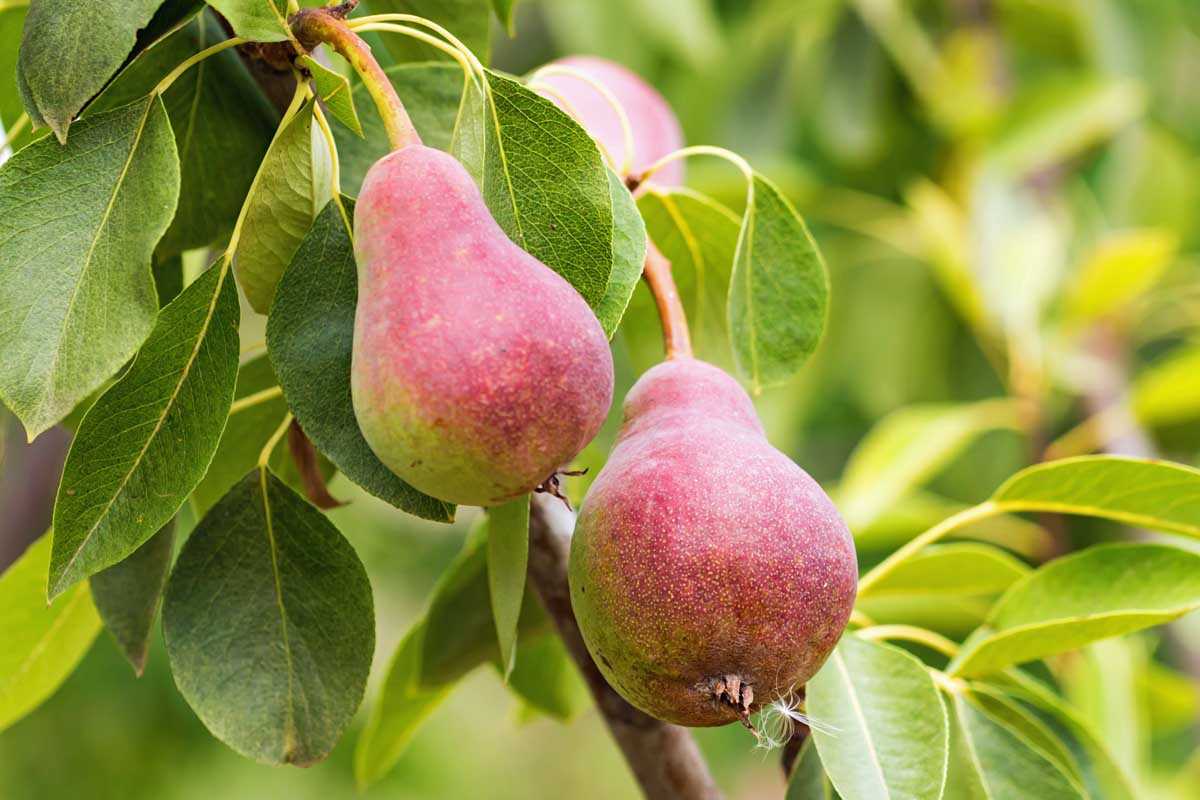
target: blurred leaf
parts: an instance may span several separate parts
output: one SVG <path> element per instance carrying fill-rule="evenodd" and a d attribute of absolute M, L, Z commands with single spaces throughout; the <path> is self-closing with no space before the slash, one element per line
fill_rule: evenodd
<path fill-rule="evenodd" d="M 550 633 L 522 642 L 514 667 L 508 678 L 508 685 L 535 710 L 561 722 L 570 722 L 590 703 L 590 696 L 583 679 L 557 633 Z"/>
<path fill-rule="evenodd" d="M 1090 642 L 1161 624 L 1200 606 L 1200 555 L 1165 545 L 1139 544 L 1100 545 L 1050 562 L 1010 588 L 994 607 L 985 626 L 971 636 L 950 668 L 952 673 L 969 676 L 982 674 L 1076 648 Z"/>
<path fill-rule="evenodd" d="M 966 405 L 931 405 L 913 406 L 896 411 L 881 420 L 858 444 L 847 463 L 842 481 L 835 495 L 838 507 L 852 531 L 867 527 L 911 490 L 928 480 L 966 448 L 971 441 L 989 430 L 1016 425 L 1015 408 L 1012 402 L 1005 400 L 988 400 Z"/>
<path fill-rule="evenodd" d="M 369 10 L 374 13 L 404 13 L 419 16 L 445 27 L 461 41 L 485 66 L 490 60 L 490 33 L 491 11 L 489 0 L 369 0 Z M 438 50 L 407 36 L 390 34 L 382 39 L 396 61 L 407 62 L 450 59 L 450 57 Z"/>
<path fill-rule="evenodd" d="M 325 66 L 308 54 L 298 58 L 298 63 L 310 74 L 320 100 L 325 104 L 332 116 L 361 138 L 364 134 L 357 112 L 353 96 L 348 78 L 340 73 Z"/>
<path fill-rule="evenodd" d="M 94 603 L 105 625 L 139 677 L 144 670 L 153 624 L 157 614 L 171 564 L 175 537 L 175 526 L 172 520 L 124 560 L 92 576 L 90 585 Z"/>
<path fill-rule="evenodd" d="M 954 640 L 963 639 L 985 622 L 997 595 L 938 595 L 934 594 L 918 595 L 869 595 L 856 602 L 855 608 L 877 624 L 905 624 L 927 629 Z"/>
<path fill-rule="evenodd" d="M 832 800 L 836 797 L 832 786 L 821 762 L 813 737 L 810 735 L 802 745 L 789 778 L 785 800 Z"/>
<path fill-rule="evenodd" d="M 605 332 L 611 340 L 621 320 L 641 276 L 646 252 L 646 227 L 630 192 L 618 176 L 609 169 L 608 174 L 613 210 L 613 267 L 605 294 L 595 310 Z"/>
<path fill-rule="evenodd" d="M 492 8 L 497 18 L 510 37 L 515 34 L 513 18 L 513 11 L 516 4 L 516 0 L 491 0 Z"/>
<path fill-rule="evenodd" d="M 733 212 L 706 196 L 682 187 L 668 190 L 651 184 L 638 199 L 638 207 L 644 218 L 650 238 L 672 265 L 672 271 L 687 312 L 697 357 L 719 363 L 726 362 L 729 349 L 725 306 L 729 290 L 729 280 L 738 241 L 739 219 Z"/>
<path fill-rule="evenodd" d="M 983 798 L 987 800 L 1025 800 L 1029 798 L 1054 798 L 1058 800 L 1085 797 L 1082 789 L 1055 764 L 1005 723 L 998 720 L 966 698 L 963 693 L 956 692 L 951 697 L 952 712 L 951 716 L 952 744 L 944 797 L 950 800 Z"/>
<path fill-rule="evenodd" d="M 209 0 L 209 4 L 216 8 L 230 23 L 237 35 L 252 41 L 268 42 L 286 40 L 290 34 L 286 19 L 287 7 L 287 0 Z"/>
<path fill-rule="evenodd" d="M 910 540 L 916 535 L 955 514 L 966 510 L 967 506 L 927 492 L 912 492 L 885 510 L 871 524 L 854 532 L 856 545 L 861 550 L 891 550 Z M 1035 523 L 1015 515 L 1004 515 L 982 519 L 954 531 L 953 536 L 987 542 L 1003 547 L 1033 561 L 1044 561 L 1054 552 L 1055 544 L 1051 535 Z"/>
<path fill-rule="evenodd" d="M 846 635 L 807 687 L 806 711 L 814 721 L 812 733 L 820 758 L 834 786 L 842 796 L 863 800 L 898 797 L 931 798 L 940 796 L 946 775 L 947 727 L 946 712 L 930 674 L 917 658 L 897 648 Z"/>
<path fill-rule="evenodd" d="M 174 132 L 181 169 L 179 201 L 174 219 L 157 247 L 158 255 L 170 255 L 211 244 L 229 236 L 257 169 L 269 145 L 278 117 L 233 49 L 209 57 L 182 74 L 162 97 Z M 86 111 L 87 115 L 123 105 L 148 94 L 176 65 L 226 36 L 211 13 L 203 13 L 177 31 L 153 43 L 128 64 Z"/>
<path fill-rule="evenodd" d="M 1196 228 L 1195 216 L 1188 211 L 1200 201 L 1200 165 L 1194 152 L 1168 130 L 1149 121 L 1144 121 L 1119 135 L 1110 148 L 1099 173 L 1099 191 L 1112 225 L 1122 227 L 1162 227 L 1185 236 Z"/>
<path fill-rule="evenodd" d="M 517 244 L 568 280 L 594 309 L 604 298 L 614 263 L 613 209 L 608 174 L 597 146 L 580 125 L 551 102 L 517 82 L 493 72 L 487 72 L 487 98 L 481 97 L 475 82 L 469 86 L 455 132 L 452 152 L 473 176 L 498 224 Z"/>
<path fill-rule="evenodd" d="M 1053 166 L 1078 155 L 1090 147 L 1108 139 L 1143 113 L 1146 102 L 1145 92 L 1139 84 L 1129 80 L 1100 78 L 1085 75 L 1061 77 L 1047 80 L 1027 92 L 1007 116 L 1007 122 L 992 145 L 988 158 L 992 165 L 1010 175 L 1021 176 L 1029 172 Z"/>
<path fill-rule="evenodd" d="M 499 665 L 499 650 L 491 606 L 487 565 L 487 517 L 481 517 L 471 530 L 460 553 L 439 577 L 424 615 L 409 630 L 391 660 L 381 693 L 373 708 L 355 754 L 355 773 L 359 788 L 365 788 L 382 778 L 395 764 L 428 714 L 447 696 L 458 680 L 479 666 L 490 661 Z M 526 636 L 545 634 L 546 622 L 531 594 L 526 592 L 521 617 L 520 643 L 523 654 Z M 511 676 L 525 675 L 520 655 Z"/>
<path fill-rule="evenodd" d="M 1005 512 L 1040 511 L 1101 517 L 1132 526 L 1152 528 L 1200 538 L 1200 470 L 1169 462 L 1113 456 L 1086 456 L 1056 460 L 1029 467 L 1013 476 L 994 493 L 992 503 Z"/>
<path fill-rule="evenodd" d="M 727 310 L 731 342 L 739 371 L 750 381 L 754 393 L 785 381 L 797 373 L 819 343 L 827 320 L 829 284 L 825 266 L 816 244 L 795 209 L 774 184 L 756 173 L 752 179 L 732 270 Z"/>
<path fill-rule="evenodd" d="M 463 85 L 462 71 L 456 64 L 436 63 L 412 63 L 387 67 L 386 72 L 404 103 L 417 130 L 427 146 L 449 150 L 460 105 Z M 359 138 L 340 128 L 333 128 L 338 150 L 342 186 L 346 193 L 356 196 L 367 171 L 376 161 L 391 150 L 382 121 L 361 80 L 353 85 L 352 96 L 358 108 L 363 130 L 363 138 Z"/>
<path fill-rule="evenodd" d="M 235 406 L 231 409 L 214 456 L 203 478 L 191 495 L 191 503 L 197 516 L 201 517 L 243 477 L 256 463 L 262 449 L 281 424 L 289 409 L 282 395 L 264 396 L 259 394 L 277 386 L 277 381 L 265 354 L 249 360 L 239 367 L 234 395 Z M 246 405 L 237 405 L 238 401 L 245 401 L 255 395 L 262 399 Z"/>
<path fill-rule="evenodd" d="M 1134 637 L 1094 642 L 1089 645 L 1060 672 L 1066 695 L 1073 706 L 1103 741 L 1122 771 L 1133 779 L 1135 786 L 1143 783 L 1149 759 L 1149 719 L 1138 680 L 1150 660 L 1144 642 Z"/>
<path fill-rule="evenodd" d="M 267 342 L 271 363 L 297 420 L 316 447 L 352 480 L 371 493 L 416 516 L 446 522 L 453 520 L 454 506 L 428 496 L 407 485 L 379 461 L 363 437 L 353 410 L 350 381 L 355 312 L 357 301 L 357 272 L 349 220 L 353 214 L 353 203 L 344 198 L 345 214 L 336 201 L 327 204 L 305 235 L 281 279 L 267 327 Z"/>
<path fill-rule="evenodd" d="M 320 132 L 313 124 L 312 102 L 303 105 L 291 120 L 278 130 L 249 190 L 241 233 L 234 255 L 234 268 L 247 299 L 255 311 L 265 315 L 270 308 L 277 284 L 318 214 L 331 198 L 330 156 Z"/>
<path fill-rule="evenodd" d="M 150 267 L 151 252 L 171 220 L 179 186 L 179 168 L 169 122 L 161 101 L 149 98 L 78 122 L 68 145 L 62 147 L 48 137 L 26 147 L 0 167 L 0 262 L 6 265 L 0 276 L 0 400 L 20 418 L 31 439 L 61 420 L 133 355 L 154 326 L 158 303 Z"/>
<path fill-rule="evenodd" d="M 50 584 L 51 599 L 76 582 L 125 559 L 169 521 L 203 477 L 216 449 L 227 417 L 236 382 L 239 310 L 236 293 L 224 262 L 218 262 L 163 310 L 156 326 L 127 372 L 98 399 L 81 423 L 68 455 L 55 504 Z"/>
<path fill-rule="evenodd" d="M 17 70 L 19 49 L 25 17 L 29 7 L 23 4 L 12 7 L 4 7 L 0 3 L 0 86 L 0 124 L 8 135 L 24 113 L 24 107 L 14 79 Z M 31 140 L 31 132 L 29 127 L 9 143 L 14 153 Z"/>
<path fill-rule="evenodd" d="M 513 668 L 516 654 L 517 628 L 524 596 L 529 544 L 529 495 L 488 510 L 487 569 L 490 600 L 500 653 L 501 671 L 506 681 Z"/>
<path fill-rule="evenodd" d="M 967 543 L 956 543 L 929 548 L 900 563 L 882 579 L 861 592 L 858 597 L 896 595 L 992 594 L 1002 592 L 1014 583 L 1029 574 L 1030 570 L 1022 563 L 998 548 L 983 544 Z"/>
<path fill-rule="evenodd" d="M 1200 344 L 1186 344 L 1170 351 L 1144 369 L 1134 380 L 1130 388 L 1130 397 L 1133 413 L 1142 424 L 1150 426 L 1161 426 L 1185 422 L 1200 416 Z"/>
<path fill-rule="evenodd" d="M 137 31 L 148 24 L 162 0 L 32 0 L 25 21 L 19 56 L 19 81 L 26 110 L 37 125 L 49 125 L 61 143 L 66 143 L 68 130 L 77 114 L 116 72 L 133 48 Z"/>
<path fill-rule="evenodd" d="M 1153 660 L 1148 660 L 1144 668 L 1137 674 L 1136 679 L 1144 697 L 1152 728 L 1157 733 L 1167 733 L 1186 729 L 1193 725 L 1200 714 L 1200 688 L 1192 677 Z"/>
<path fill-rule="evenodd" d="M 165 639 L 176 686 L 212 734 L 241 754 L 264 763 L 310 765 L 328 756 L 361 702 L 374 649 L 375 623 L 370 583 L 356 553 L 329 520 L 262 467 L 253 470 L 205 516 L 185 544 L 168 584 L 163 614 Z"/>
<path fill-rule="evenodd" d="M 371 709 L 367 724 L 356 745 L 354 757 L 355 780 L 361 792 L 385 776 L 405 750 L 422 723 L 451 692 L 454 682 L 427 688 L 421 682 L 422 647 L 424 639 L 425 623 L 421 621 L 411 629 L 401 642 L 389 663 L 387 674 L 380 696 Z"/>
<path fill-rule="evenodd" d="M 74 670 L 91 645 L 101 626 L 87 584 L 76 586 L 68 595 L 49 605 L 46 601 L 46 578 L 50 555 L 50 535 L 45 535 L 30 546 L 21 557 L 0 575 L 0 630 L 4 630 L 4 645 L 0 650 L 0 732 L 8 727 L 45 701 Z"/>
<path fill-rule="evenodd" d="M 1104 318 L 1120 312 L 1132 301 L 1152 287 L 1166 270 L 1174 257 L 1178 243 L 1174 235 L 1160 229 L 1142 229 L 1111 234 L 1099 243 L 1084 259 L 1065 302 L 1069 316 L 1085 322 Z"/>

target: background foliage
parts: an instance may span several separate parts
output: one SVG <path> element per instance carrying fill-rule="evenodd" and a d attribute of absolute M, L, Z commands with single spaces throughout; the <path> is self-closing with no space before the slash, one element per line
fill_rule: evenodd
<path fill-rule="evenodd" d="M 1196 281 L 1200 179 L 1200 10 L 1188 0 L 818 0 L 522 1 L 514 9 L 515 40 L 493 29 L 492 66 L 518 75 L 562 53 L 591 52 L 621 60 L 662 88 L 682 117 L 689 142 L 722 144 L 746 155 L 802 212 L 822 247 L 832 281 L 830 326 L 802 377 L 756 397 L 771 440 L 829 488 L 854 530 L 864 568 L 951 513 L 987 499 L 1014 472 L 1046 456 L 1100 451 L 1161 455 L 1194 466 L 1200 456 L 1200 284 Z M 209 736 L 172 685 L 160 635 L 154 632 L 144 677 L 135 681 L 116 646 L 101 639 L 51 701 L 5 733 L 0 751 L 0 796 L 353 797 L 355 740 L 368 720 L 365 709 L 329 760 L 305 771 L 275 770 L 243 760 Z M 419 698 L 435 711 L 372 794 L 391 797 L 613 797 L 633 794 L 630 777 L 569 673 L 524 677 L 540 690 L 515 701 L 488 666 L 447 697 L 427 689 Z M 1170 626 L 1094 644 L 1051 661 L 1054 678 L 1143 798 L 1192 798 L 1200 788 L 1197 736 L 1200 627 L 1187 616 Z M 959 638 L 983 622 L 994 600 L 1051 555 L 1129 536 L 1123 526 L 1174 504 L 1168 495 L 1110 520 L 996 516 L 974 524 L 972 537 L 1009 546 L 1013 555 L 977 543 L 943 543 L 871 588 L 858 607 L 878 622 L 907 622 Z M 373 587 L 378 646 L 367 696 L 376 697 L 386 661 L 406 630 L 408 654 L 448 629 L 424 603 L 443 568 L 468 587 L 483 563 L 469 511 L 448 528 L 397 512 L 338 476 L 330 492 L 349 504 L 328 514 L 358 552 Z M 203 182 L 212 201 L 188 210 L 209 239 L 228 234 L 249 184 L 244 167 L 268 153 L 274 116 L 231 54 L 205 63 L 227 79 L 192 72 L 145 113 L 172 119 L 184 182 Z M 690 161 L 689 192 L 653 192 L 638 202 L 649 231 L 676 267 L 701 356 L 732 369 L 723 307 L 745 185 L 725 164 Z M 900 718 L 901 733 L 927 743 L 945 734 L 953 755 L 968 745 L 1016 760 L 1051 793 L 1085 781 L 1053 766 L 1065 761 L 1039 732 L 1060 725 L 982 685 L 950 704 L 946 727 L 920 731 Z M 22 448 L 22 431 L 10 418 L 6 427 L 0 552 L 8 562 L 47 527 L 46 487 L 25 483 L 62 431 L 52 429 L 38 451 Z M 763 758 L 737 726 L 697 734 L 721 783 L 733 797 L 778 796 L 783 783 L 776 758 Z M 284 409 L 265 403 L 212 446 L 230 455 L 228 474 L 209 473 L 179 521 L 185 530 L 248 471 Z M 1004 658 L 1006 628 L 1034 624 L 1034 636 L 1058 637 L 1079 609 L 1041 601 L 1032 580 L 989 619 L 996 642 L 973 642 L 960 674 L 971 675 L 973 658 Z M 662 353 L 651 299 L 639 286 L 615 343 L 619 395 Z M 256 188 L 289 197 L 296 217 L 285 242 L 246 242 L 271 286 L 282 270 L 277 248 L 323 247 L 303 236 L 322 201 L 286 185 Z M 344 186 L 355 188 L 382 133 L 368 101 L 355 91 L 366 144 L 339 127 Z M 457 97 L 457 76 L 447 68 L 389 66 L 402 96 Z M 1072 499 L 1051 495 L 1070 483 L 1036 474 L 995 497 L 1039 513 Z M 889 696 L 932 697 L 932 682 L 903 653 L 884 655 Z M 177 58 L 158 71 L 128 68 L 109 88 L 111 108 L 143 95 Z M 0 0 L 0 68 L 12 75 L 23 5 Z M 858 677 L 871 674 L 873 645 L 851 640 L 834 657 Z M 1168 620 L 1187 604 L 1148 583 L 1129 589 Z M 207 43 L 208 29 L 198 21 L 158 46 L 189 54 Z M 242 299 L 240 341 L 249 351 L 272 332 Z M 413 111 L 428 141 L 450 147 L 449 119 Z M 83 101 L 62 91 L 40 105 L 50 122 L 68 119 Z M 617 412 L 581 460 L 596 473 L 616 431 Z M 43 574 L 52 557 L 44 539 L 8 582 Z M 84 639 L 100 628 L 85 594 L 67 609 Z M 463 30 L 483 56 L 476 5 L 459 1 L 437 7 L 470 16 Z M 232 396 L 245 397 L 273 383 L 264 357 L 262 384 L 244 364 Z M 1084 564 L 1092 601 L 1113 590 L 1102 563 Z M 1189 553 L 1160 567 L 1189 598 Z M 403 10 L 437 16 L 434 4 L 373 1 L 372 11 Z M 188 148 L 178 134 L 189 102 L 203 109 Z M 206 259 L 190 252 L 170 267 L 194 278 Z M 0 91 L 0 120 L 10 126 L 21 109 Z M 1081 557 L 1120 563 L 1131 555 L 1101 548 Z M 182 229 L 166 234 L 175 251 L 195 246 Z M 1013 746 L 1012 729 L 1043 744 L 1034 751 Z M 248 22 L 274 37 L 273 15 L 263 12 Z M 546 646 L 537 629 L 520 632 L 522 647 Z M 1086 755 L 1090 740 L 1077 732 L 1062 738 Z M 405 42 L 375 50 L 412 60 Z M 906 775 L 919 797 L 932 776 Z M 500 656 L 462 655 L 471 666 Z M 221 111 L 239 102 L 236 126 Z M 578 716 L 565 729 L 548 716 Z M 862 735 L 846 720 L 839 737 Z M 86 137 L 86 116 L 69 135 Z M 237 1 L 212 4 L 235 14 Z"/>

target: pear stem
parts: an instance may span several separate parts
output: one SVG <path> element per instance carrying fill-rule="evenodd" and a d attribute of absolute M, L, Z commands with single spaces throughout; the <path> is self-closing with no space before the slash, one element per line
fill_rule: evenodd
<path fill-rule="evenodd" d="M 370 46 L 359 36 L 351 30 L 339 15 L 326 8 L 307 8 L 294 15 L 291 22 L 293 33 L 304 48 L 310 50 L 321 43 L 326 43 L 347 60 L 361 78 L 380 114 L 392 149 L 397 150 L 413 144 L 421 144 L 421 139 L 400 99 L 386 74 L 372 55 Z"/>
<path fill-rule="evenodd" d="M 686 315 L 672 276 L 670 262 L 656 247 L 648 237 L 643 275 L 655 300 L 662 325 L 667 359 L 690 358 L 693 354 Z"/>

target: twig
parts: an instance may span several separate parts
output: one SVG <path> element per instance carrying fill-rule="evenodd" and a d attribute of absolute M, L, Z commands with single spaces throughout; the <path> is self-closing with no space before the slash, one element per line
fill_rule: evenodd
<path fill-rule="evenodd" d="M 652 800 L 711 800 L 720 794 L 694 741 L 686 729 L 659 721 L 632 707 L 609 686 L 590 657 L 572 611 L 567 578 L 567 563 L 574 515 L 551 496 L 535 494 L 531 499 L 528 578 L 556 626 L 569 652 L 579 668 L 614 739 L 622 751 L 644 794 Z"/>

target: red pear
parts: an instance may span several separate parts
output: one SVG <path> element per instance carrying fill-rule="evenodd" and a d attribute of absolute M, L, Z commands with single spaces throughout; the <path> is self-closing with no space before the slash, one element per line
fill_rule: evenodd
<path fill-rule="evenodd" d="M 467 171 L 447 153 L 412 144 L 384 157 L 367 172 L 355 210 L 355 248 L 359 280 L 352 372 L 353 405 L 365 439 L 382 462 L 415 488 L 449 502 L 482 506 L 499 504 L 529 492 L 577 455 L 599 430 L 612 401 L 613 367 L 607 339 L 592 310 L 568 282 L 511 241 L 494 220 Z"/>
<path fill-rule="evenodd" d="M 809 475 L 768 443 L 749 397 L 731 377 L 712 365 L 682 357 L 653 367 L 632 387 L 624 406 L 625 420 L 610 458 L 592 486 L 582 506 L 569 558 L 572 604 L 588 648 L 606 679 L 630 703 L 656 718 L 690 727 L 729 723 L 801 687 L 820 668 L 846 626 L 856 595 L 857 569 L 853 539 L 830 499 Z"/>

